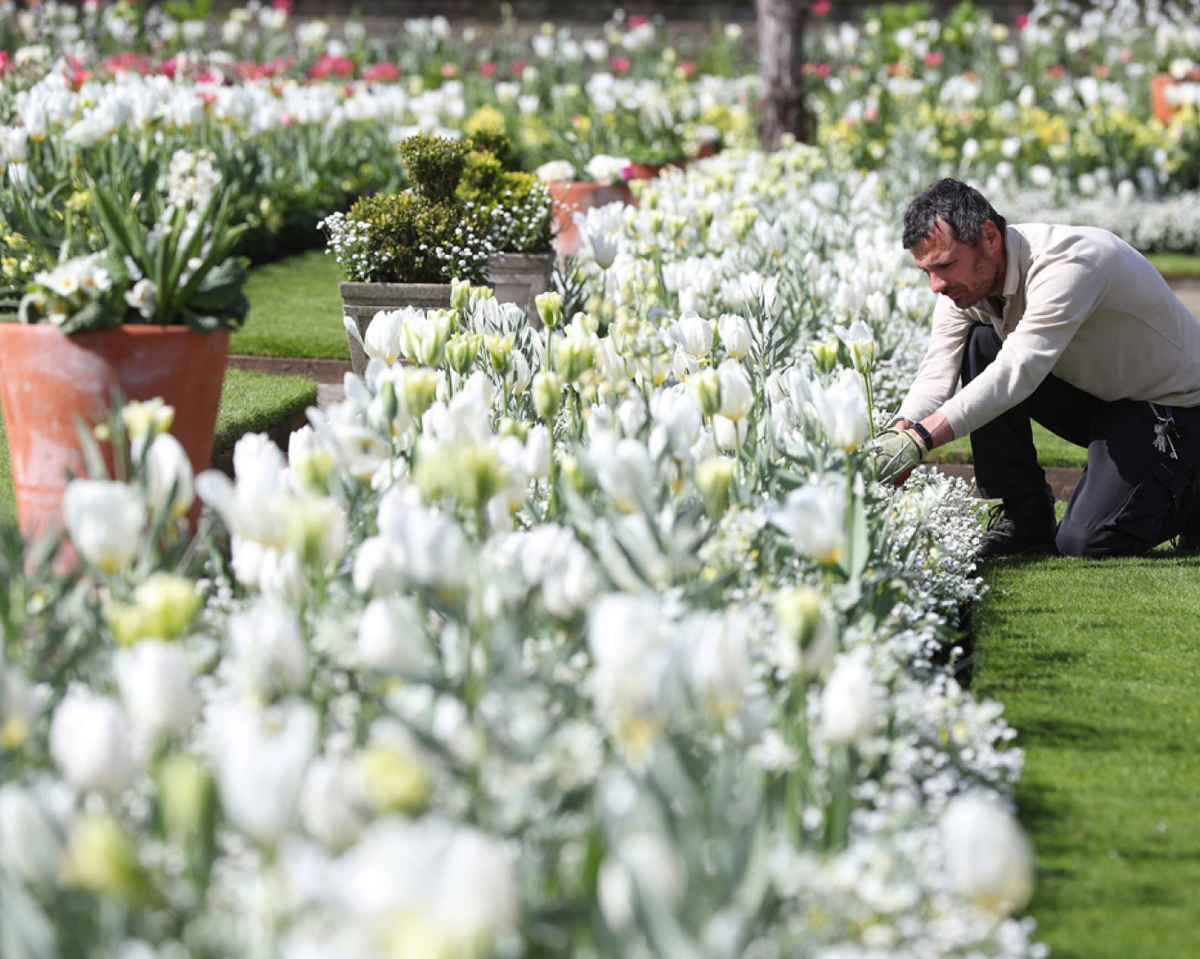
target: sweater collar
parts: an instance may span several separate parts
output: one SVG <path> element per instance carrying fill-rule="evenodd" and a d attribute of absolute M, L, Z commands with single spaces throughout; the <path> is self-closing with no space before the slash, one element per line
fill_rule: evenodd
<path fill-rule="evenodd" d="M 1005 245 L 1006 251 L 1006 271 L 1002 294 L 1005 300 L 1009 300 L 1017 291 L 1022 284 L 1030 263 L 1030 247 L 1028 242 L 1015 228 L 1009 225 L 1006 229 Z"/>

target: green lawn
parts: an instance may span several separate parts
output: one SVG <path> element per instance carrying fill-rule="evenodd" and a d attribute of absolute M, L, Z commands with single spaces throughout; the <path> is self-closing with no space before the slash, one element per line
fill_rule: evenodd
<path fill-rule="evenodd" d="M 214 441 L 214 458 L 232 446 L 240 436 L 250 432 L 265 431 L 277 424 L 287 422 L 317 401 L 317 385 L 301 377 L 282 377 L 230 369 L 226 372 Z M 0 422 L 0 524 L 12 524 L 15 518 L 11 472 L 5 430 Z"/>
<path fill-rule="evenodd" d="M 333 259 L 320 251 L 313 251 L 253 269 L 246 286 L 246 294 L 251 304 L 251 309 L 244 329 L 231 337 L 230 353 L 241 354 L 348 360 L 349 355 L 345 330 L 342 323 L 343 309 L 337 286 L 343 278 L 341 269 Z"/>
<path fill-rule="evenodd" d="M 1039 452 L 1039 461 L 1043 467 L 1082 467 L 1086 465 L 1088 451 L 1064 440 L 1035 423 L 1033 427 L 1033 438 Z M 969 437 L 962 437 L 932 452 L 930 460 L 934 462 L 967 463 L 971 461 L 971 454 Z"/>
<path fill-rule="evenodd" d="M 1200 276 L 1200 255 L 1177 253 L 1156 253 L 1147 255 L 1147 259 L 1163 274 L 1169 276 Z"/>
<path fill-rule="evenodd" d="M 1026 772 L 1016 792 L 1020 815 L 1036 846 L 1039 880 L 1031 911 L 1055 956 L 1064 959 L 1174 959 L 1196 955 L 1200 931 L 1200 766 L 1194 754 L 1200 737 L 1200 555 L 1161 550 L 1143 559 L 1084 561 L 1058 557 L 1019 558 L 989 563 L 984 572 L 991 591 L 976 614 L 974 688 L 979 695 L 1000 700 L 1027 756 Z"/>

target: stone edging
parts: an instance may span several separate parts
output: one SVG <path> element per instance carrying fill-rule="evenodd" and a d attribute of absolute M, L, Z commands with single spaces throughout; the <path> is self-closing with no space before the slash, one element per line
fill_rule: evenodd
<path fill-rule="evenodd" d="M 228 367 L 245 371 L 260 372 L 281 376 L 301 376 L 319 383 L 329 383 L 342 384 L 345 373 L 351 372 L 351 363 L 347 360 L 317 359 L 244 355 L 229 355 L 228 360 Z"/>

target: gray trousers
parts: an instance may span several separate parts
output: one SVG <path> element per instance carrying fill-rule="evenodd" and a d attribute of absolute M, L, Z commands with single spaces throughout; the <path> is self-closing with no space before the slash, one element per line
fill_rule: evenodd
<path fill-rule="evenodd" d="M 1031 419 L 1066 440 L 1088 449 L 1087 463 L 1057 533 L 1057 548 L 1063 555 L 1100 557 L 1141 554 L 1181 533 L 1200 492 L 1200 407 L 1168 408 L 1134 400 L 1104 401 L 1050 375 L 1027 400 L 970 434 L 977 485 L 985 498 L 1009 498 L 1035 493 L 1045 488 L 1045 473 L 1039 465 L 1031 431 Z M 973 328 L 964 353 L 961 374 L 964 385 L 979 375 L 998 355 L 1002 341 L 990 325 Z M 1174 418 L 1165 438 L 1166 451 L 1155 446 L 1160 416 Z"/>

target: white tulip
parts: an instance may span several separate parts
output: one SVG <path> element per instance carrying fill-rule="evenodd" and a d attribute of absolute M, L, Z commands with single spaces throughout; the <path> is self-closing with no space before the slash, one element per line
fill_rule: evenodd
<path fill-rule="evenodd" d="M 9 868 L 26 883 L 35 887 L 48 885 L 56 879 L 64 850 L 64 838 L 62 830 L 44 806 L 44 797 L 34 790 L 10 781 L 0 786 L 0 862 Z"/>
<path fill-rule="evenodd" d="M 650 414 L 656 425 L 649 444 L 651 455 L 657 457 L 664 448 L 669 448 L 676 457 L 684 457 L 699 438 L 703 420 L 702 413 L 693 393 L 685 385 L 679 384 L 655 392 L 650 401 Z"/>
<path fill-rule="evenodd" d="M 369 359 L 381 359 L 388 367 L 398 361 L 402 353 L 401 341 L 404 321 L 408 315 L 421 312 L 410 308 L 406 310 L 386 311 L 378 311 L 368 325 L 363 338 L 364 352 Z"/>
<path fill-rule="evenodd" d="M 839 657 L 821 695 L 821 734 L 826 741 L 839 744 L 858 744 L 873 732 L 880 713 L 879 699 L 874 677 L 866 660 L 866 650 L 860 649 Z"/>
<path fill-rule="evenodd" d="M 397 594 L 403 588 L 403 556 L 398 545 L 385 537 L 371 537 L 363 541 L 355 553 L 353 575 L 353 582 L 359 593 L 366 596 L 387 596 Z"/>
<path fill-rule="evenodd" d="M 689 682 L 694 695 L 709 715 L 718 720 L 728 719 L 738 711 L 750 679 L 751 667 L 747 642 L 747 622 L 735 614 L 721 615 L 706 612 L 685 620 L 680 628 L 681 635 L 685 636 L 689 650 Z"/>
<path fill-rule="evenodd" d="M 640 503 L 650 498 L 655 487 L 655 469 L 646 446 L 639 441 L 627 438 L 616 440 L 608 433 L 602 433 L 596 437 L 588 449 L 588 455 L 595 469 L 600 487 L 619 509 L 626 512 L 635 511 Z"/>
<path fill-rule="evenodd" d="M 356 841 L 369 821 L 371 808 L 369 795 L 360 764 L 356 762 L 318 758 L 311 763 L 304 780 L 299 799 L 299 810 L 302 823 L 307 832 L 329 849 L 340 850 Z"/>
<path fill-rule="evenodd" d="M 377 599 L 371 601 L 362 614 L 357 635 L 358 652 L 364 664 L 371 668 L 387 672 L 419 675 L 428 672 L 431 666 L 429 645 L 422 622 L 420 612 L 412 600 L 405 598 Z"/>
<path fill-rule="evenodd" d="M 94 480 L 76 480 L 69 483 L 64 499 L 64 512 L 68 533 L 79 554 L 89 563 L 108 573 L 127 567 L 137 555 L 146 518 L 146 506 L 137 491 L 124 483 Z"/>
<path fill-rule="evenodd" d="M 1034 861 L 1032 848 L 1028 838 L 1012 815 L 981 794 L 968 792 L 951 800 L 942 815 L 940 825 L 943 853 L 952 884 L 963 897 L 989 912 L 1008 915 L 1021 910 L 1028 904 L 1034 887 Z"/>
<path fill-rule="evenodd" d="M 159 640 L 145 639 L 138 642 L 130 649 L 117 650 L 114 662 L 120 693 L 134 726 L 148 737 L 168 736 L 184 732 L 196 715 L 201 703 L 194 685 L 194 674 L 180 647 Z"/>
<path fill-rule="evenodd" d="M 830 444 L 848 454 L 859 448 L 868 438 L 870 428 L 865 391 L 859 374 L 852 370 L 843 369 L 837 379 L 826 389 L 815 383 L 811 384 L 811 401 L 816 411 Z"/>
<path fill-rule="evenodd" d="M 745 370 L 737 360 L 727 358 L 718 369 L 720 380 L 720 414 L 735 422 L 744 418 L 752 410 L 755 400 L 755 394 L 748 375 Z"/>
<path fill-rule="evenodd" d="M 428 816 L 412 823 L 390 817 L 371 824 L 356 845 L 337 863 L 343 880 L 337 892 L 347 909 L 366 920 L 387 922 L 390 949 L 395 955 L 468 956 L 490 954 L 493 942 L 515 930 L 517 914 L 516 886 L 510 859 L 501 840 L 438 816 Z"/>
<path fill-rule="evenodd" d="M 155 437 L 147 453 L 147 495 L 151 509 L 155 511 L 168 511 L 173 518 L 183 516 L 191 507 L 195 498 L 193 486 L 193 473 L 189 458 L 181 444 L 171 434 L 161 434 Z"/>
<path fill-rule="evenodd" d="M 215 706 L 209 719 L 214 743 L 213 758 L 219 795 L 224 812 L 233 826 L 260 844 L 273 845 L 292 824 L 296 814 L 296 802 L 306 769 L 315 751 L 318 721 L 315 710 L 307 703 L 293 702 L 261 712 L 245 704 L 233 702 Z"/>
<path fill-rule="evenodd" d="M 873 367 L 876 351 L 876 345 L 873 332 L 865 322 L 856 319 L 848 329 L 835 325 L 835 333 L 846 345 L 851 355 L 855 370 L 863 373 L 867 372 Z M 886 319 L 887 311 L 886 298 L 877 290 L 866 295 L 865 306 L 873 314 L 883 313 L 882 319 Z"/>
<path fill-rule="evenodd" d="M 711 352 L 714 338 L 710 323 L 701 317 L 693 310 L 686 310 L 668 331 L 668 336 L 691 357 L 698 359 L 705 357 Z"/>
<path fill-rule="evenodd" d="M 117 703 L 106 697 L 98 696 L 85 686 L 78 685 L 71 688 L 55 711 L 50 729 L 50 752 L 63 777 L 79 790 L 95 790 L 111 794 L 117 793 L 130 782 L 135 768 L 131 737 L 125 717 Z"/>
<path fill-rule="evenodd" d="M 545 480 L 550 477 L 552 470 L 552 437 L 548 428 L 539 424 L 530 429 L 526 438 L 522 463 L 523 469 L 531 479 L 540 480 Z"/>
<path fill-rule="evenodd" d="M 727 353 L 735 359 L 740 360 L 746 356 L 753 348 L 753 333 L 749 322 L 744 318 L 735 314 L 723 314 L 718 321 L 718 331 L 721 343 Z"/>
<path fill-rule="evenodd" d="M 739 452 L 744 444 L 748 435 L 749 425 L 748 421 L 743 419 L 736 422 L 718 414 L 712 418 L 713 437 L 716 448 L 721 451 L 735 454 Z"/>
<path fill-rule="evenodd" d="M 846 525 L 846 492 L 844 484 L 835 478 L 812 482 L 791 492 L 783 505 L 772 510 L 771 522 L 791 537 L 797 550 L 827 566 L 838 562 L 845 549 L 847 536 Z"/>
<path fill-rule="evenodd" d="M 633 925 L 637 915 L 636 902 L 642 899 L 671 910 L 682 902 L 687 882 L 686 866 L 674 849 L 657 833 L 644 832 L 631 834 L 621 840 L 614 853 L 605 859 L 600 869 L 597 892 L 602 915 L 610 928 L 617 932 L 625 931 Z"/>
<path fill-rule="evenodd" d="M 271 600 L 262 600 L 249 608 L 230 617 L 228 627 L 231 655 L 229 661 L 234 674 L 250 693 L 269 697 L 277 693 L 302 691 L 308 682 L 309 668 L 308 652 L 301 635 L 299 622 L 294 612 Z"/>

